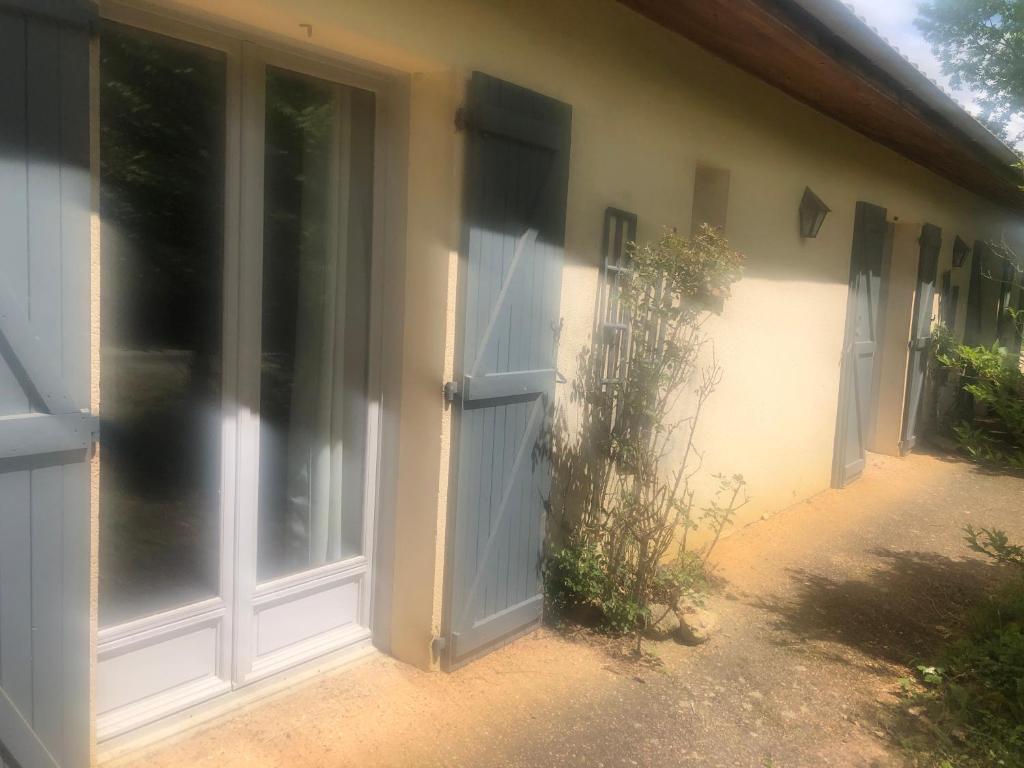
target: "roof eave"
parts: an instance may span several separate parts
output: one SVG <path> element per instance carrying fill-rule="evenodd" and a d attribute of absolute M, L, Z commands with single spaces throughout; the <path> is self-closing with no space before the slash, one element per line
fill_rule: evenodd
<path fill-rule="evenodd" d="M 1024 211 L 1024 201 L 1017 155 L 914 67 L 838 0 L 619 0 L 626 5 L 804 103 L 953 182 L 1013 210 Z"/>

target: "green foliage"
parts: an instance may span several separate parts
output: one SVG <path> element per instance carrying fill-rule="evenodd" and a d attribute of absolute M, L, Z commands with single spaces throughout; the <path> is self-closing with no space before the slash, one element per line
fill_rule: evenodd
<path fill-rule="evenodd" d="M 1024 587 L 1017 581 L 1009 588 L 992 597 L 969 618 L 966 631 L 942 652 L 938 665 L 917 667 L 927 692 L 911 699 L 911 704 L 923 709 L 925 722 L 929 725 L 927 738 L 907 743 L 915 750 L 929 753 L 932 759 L 928 764 L 976 768 L 984 766 L 1024 766 Z"/>
<path fill-rule="evenodd" d="M 917 24 L 955 88 L 966 88 L 978 95 L 981 119 L 997 132 L 1007 138 L 1016 139 L 1021 136 L 1008 136 L 1008 128 L 1012 120 L 1024 112 L 1024 6 L 1017 0 L 931 0 L 920 5 Z"/>
<path fill-rule="evenodd" d="M 935 333 L 934 360 L 947 374 L 957 378 L 960 390 L 970 396 L 968 409 L 961 407 L 960 419 L 952 428 L 963 449 L 976 460 L 1024 469 L 1024 376 L 1014 355 L 996 345 L 988 348 L 954 344 L 944 327 Z"/>
<path fill-rule="evenodd" d="M 594 545 L 575 541 L 555 550 L 546 560 L 544 573 L 547 599 L 560 614 L 572 609 L 598 604 L 604 594 L 606 580 L 604 558 Z"/>
<path fill-rule="evenodd" d="M 966 619 L 963 631 L 940 652 L 934 665 L 917 665 L 919 680 L 924 687 L 924 693 L 915 692 L 914 681 L 902 677 L 900 684 L 919 732 L 908 735 L 903 744 L 917 757 L 913 764 L 954 768 L 980 768 L 984 766 L 1024 766 L 1024 580 L 1024 546 L 1012 543 L 1005 532 L 998 529 L 966 526 L 964 532 L 968 547 L 1002 566 L 1011 566 L 1017 577 L 975 609 Z"/>
<path fill-rule="evenodd" d="M 1003 530 L 992 528 L 984 528 L 976 529 L 970 525 L 964 527 L 965 539 L 970 549 L 978 553 L 985 555 L 1000 565 L 1007 565 L 1024 570 L 1024 546 L 1017 545 L 1010 542 L 1007 534 Z"/>
<path fill-rule="evenodd" d="M 605 627 L 615 631 L 640 631 L 648 621 L 651 603 L 673 604 L 680 595 L 697 590 L 705 583 L 706 557 L 747 497 L 742 475 L 716 476 L 717 486 L 707 503 L 698 503 L 695 479 L 704 458 L 695 441 L 700 414 L 723 376 L 703 329 L 707 319 L 718 311 L 742 273 L 743 256 L 731 249 L 719 231 L 707 226 L 690 239 L 667 230 L 656 242 L 630 246 L 630 272 L 617 298 L 623 314 L 630 319 L 629 343 L 620 350 L 625 356 L 613 381 L 606 373 L 603 336 L 582 352 L 577 376 L 569 393 L 577 428 L 569 430 L 569 417 L 564 410 L 554 420 L 547 446 L 554 464 L 556 488 L 550 504 L 554 519 L 561 524 L 560 539 L 571 543 L 552 556 L 547 567 L 547 587 L 553 609 L 585 604 L 599 610 Z M 714 539 L 701 555 L 687 548 L 687 534 L 704 525 Z M 604 572 L 599 594 L 592 591 L 595 566 Z"/>

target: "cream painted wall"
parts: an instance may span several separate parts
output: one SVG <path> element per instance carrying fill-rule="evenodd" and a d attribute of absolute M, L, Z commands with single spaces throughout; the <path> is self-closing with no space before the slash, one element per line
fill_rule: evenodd
<path fill-rule="evenodd" d="M 386 65 L 410 73 L 435 73 L 441 78 L 413 91 L 410 154 L 402 380 L 400 461 L 391 469 L 397 482 L 395 595 L 392 639 L 394 654 L 424 667 L 432 664 L 425 651 L 438 627 L 446 502 L 448 422 L 439 393 L 450 357 L 452 315 L 451 254 L 457 247 L 457 227 L 445 228 L 458 207 L 458 138 L 451 129 L 453 98 L 444 78 L 461 83 L 472 69 L 479 69 L 568 102 L 574 109 L 559 366 L 571 378 L 579 347 L 588 342 L 593 327 L 602 214 L 609 204 L 640 214 L 639 238 L 652 238 L 666 225 L 689 231 L 695 168 L 700 163 L 731 171 L 726 234 L 748 256 L 747 271 L 722 315 L 709 326 L 726 376 L 706 413 L 701 439 L 707 471 L 743 472 L 754 497 L 740 524 L 814 494 L 829 485 L 855 202 L 865 200 L 887 207 L 891 219 L 940 225 L 946 238 L 1020 237 L 1020 226 L 982 200 L 796 102 L 610 0 L 167 0 L 165 4 L 236 29 Z M 802 241 L 797 234 L 797 205 L 807 184 L 833 209 L 817 239 Z"/>

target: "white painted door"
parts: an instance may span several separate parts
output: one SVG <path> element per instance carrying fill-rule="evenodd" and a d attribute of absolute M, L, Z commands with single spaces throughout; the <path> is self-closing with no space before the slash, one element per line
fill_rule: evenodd
<path fill-rule="evenodd" d="M 101 32 L 100 100 L 102 245 L 100 263 L 100 416 L 106 441 L 100 459 L 100 568 L 97 709 L 99 740 L 109 739 L 303 661 L 370 642 L 370 580 L 379 405 L 374 300 L 379 283 L 375 257 L 381 111 L 376 91 L 382 80 L 126 9 L 105 22 Z"/>

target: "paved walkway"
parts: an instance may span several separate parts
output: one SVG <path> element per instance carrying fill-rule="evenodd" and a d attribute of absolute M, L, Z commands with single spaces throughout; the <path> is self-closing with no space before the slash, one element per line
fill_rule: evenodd
<path fill-rule="evenodd" d="M 977 599 L 996 572 L 966 551 L 959 531 L 965 523 L 1001 526 L 1024 540 L 1024 479 L 986 474 L 967 464 L 928 456 L 902 458 L 870 457 L 865 477 L 844 491 L 830 491 L 735 533 L 720 544 L 716 559 L 725 586 L 711 603 L 721 616 L 723 628 L 708 645 L 696 649 L 665 643 L 652 646 L 664 663 L 659 670 L 624 662 L 593 639 L 566 638 L 545 629 L 451 675 L 420 673 L 380 655 L 257 704 L 225 722 L 189 734 L 135 762 L 149 767 L 340 766 L 750 766 L 758 768 L 903 765 L 886 726 L 901 674 L 939 642 L 956 618 L 956 609 Z"/>

